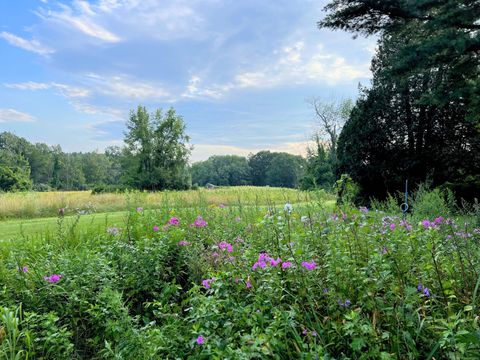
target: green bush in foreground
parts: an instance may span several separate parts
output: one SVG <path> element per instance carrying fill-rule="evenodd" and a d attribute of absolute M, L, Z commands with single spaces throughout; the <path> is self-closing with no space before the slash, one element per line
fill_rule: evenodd
<path fill-rule="evenodd" d="M 442 216 L 416 222 L 389 214 L 344 206 L 332 213 L 316 202 L 267 208 L 218 205 L 205 208 L 200 215 L 198 209 L 188 208 L 144 212 L 141 208 L 132 210 L 121 228 L 108 228 L 100 234 L 81 233 L 75 228 L 59 230 L 58 236 L 28 242 L 18 241 L 6 244 L 0 250 L 0 358 L 13 359 L 259 359 L 263 358 L 290 359 L 476 359 L 480 350 L 479 307 L 480 229 Z"/>

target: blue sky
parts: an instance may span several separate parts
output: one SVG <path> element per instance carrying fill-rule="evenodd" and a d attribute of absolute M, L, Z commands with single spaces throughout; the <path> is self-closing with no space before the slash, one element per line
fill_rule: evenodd
<path fill-rule="evenodd" d="M 322 9 L 327 1 L 293 0 L 176 0 L 94 0 L 86 1 L 24 0 L 18 1 L 2 0 L 0 7 L 0 131 L 11 131 L 32 141 L 60 144 L 65 151 L 102 150 L 109 145 L 121 145 L 129 110 L 141 104 L 151 109 L 174 107 L 184 118 L 194 149 L 191 160 L 202 160 L 213 154 L 246 154 L 264 149 L 302 153 L 314 127 L 314 115 L 306 100 L 314 96 L 323 99 L 357 97 L 359 83 L 368 85 L 370 76 L 369 65 L 375 46 L 374 39 L 352 39 L 350 34 L 317 29 L 316 22 L 324 16 Z"/>

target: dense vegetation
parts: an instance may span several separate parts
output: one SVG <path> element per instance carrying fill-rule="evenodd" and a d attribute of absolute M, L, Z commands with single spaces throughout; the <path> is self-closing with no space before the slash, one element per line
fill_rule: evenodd
<path fill-rule="evenodd" d="M 328 15 L 319 23 L 320 27 L 346 30 L 356 34 L 379 35 L 378 50 L 372 62 L 373 79 L 371 88 L 364 88 L 338 140 L 339 165 L 336 174 L 347 172 L 359 184 L 364 197 L 384 198 L 388 192 L 397 191 L 408 177 L 412 185 L 428 181 L 434 186 L 443 186 L 454 190 L 458 196 L 472 199 L 480 196 L 480 68 L 479 64 L 480 48 L 480 5 L 478 1 L 462 0 L 381 1 L 371 0 L 333 0 L 325 9 Z"/>
<path fill-rule="evenodd" d="M 87 359 L 229 358 L 242 359 L 275 358 L 404 359 L 425 358 L 476 359 L 480 350 L 478 311 L 480 251 L 480 230 L 472 218 L 452 218 L 439 192 L 423 193 L 415 198 L 413 215 L 404 220 L 386 206 L 378 207 L 377 211 L 345 205 L 334 210 L 324 207 L 323 196 L 302 205 L 246 206 L 221 203 L 211 206 L 204 202 L 185 208 L 170 202 L 154 212 L 133 206 L 122 226 L 106 226 L 100 231 L 90 228 L 79 228 L 77 221 L 59 216 L 55 234 L 3 243 L 1 248 L 0 283 L 0 356 L 7 359 Z"/>

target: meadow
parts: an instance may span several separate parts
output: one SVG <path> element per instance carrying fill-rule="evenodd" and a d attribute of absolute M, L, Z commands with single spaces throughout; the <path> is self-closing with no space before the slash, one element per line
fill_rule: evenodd
<path fill-rule="evenodd" d="M 388 203 L 376 203 L 370 208 L 347 205 L 336 206 L 332 198 L 324 193 L 277 189 L 233 188 L 199 192 L 145 194 L 109 195 L 116 199 L 96 206 L 104 210 L 115 210 L 112 223 L 104 213 L 88 214 L 76 211 L 69 216 L 47 204 L 66 204 L 50 200 L 59 194 L 29 194 L 24 197 L 48 199 L 33 204 L 32 214 L 58 215 L 52 219 L 21 219 L 16 221 L 53 221 L 52 228 L 27 235 L 20 233 L 2 241 L 0 251 L 0 358 L 15 359 L 477 359 L 480 352 L 479 306 L 480 284 L 480 225 L 475 216 L 453 212 L 446 200 L 434 192 L 417 197 L 410 213 L 404 219 L 392 198 Z M 70 201 L 84 204 L 96 197 L 81 193 Z"/>

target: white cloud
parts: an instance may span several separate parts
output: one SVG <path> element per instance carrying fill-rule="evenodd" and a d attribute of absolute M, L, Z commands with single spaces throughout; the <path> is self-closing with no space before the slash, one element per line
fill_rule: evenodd
<path fill-rule="evenodd" d="M 95 2 L 90 2 L 83 0 L 74 0 L 71 6 L 60 4 L 60 10 L 56 11 L 41 9 L 37 13 L 42 19 L 74 29 L 88 36 L 107 43 L 116 43 L 139 36 L 164 40 L 169 40 L 181 38 L 197 37 L 203 31 L 199 31 L 204 23 L 203 19 L 199 14 L 200 10 L 193 7 L 195 2 L 199 6 L 203 5 L 198 1 L 174 0 L 99 0 Z"/>
<path fill-rule="evenodd" d="M 0 123 L 17 122 L 32 122 L 36 120 L 36 118 L 35 117 L 31 115 L 14 109 L 8 108 L 0 108 Z"/>
<path fill-rule="evenodd" d="M 59 94 L 68 98 L 82 98 L 90 96 L 90 92 L 88 89 L 69 85 L 52 82 L 50 83 L 41 83 L 29 81 L 29 82 L 10 84 L 4 84 L 6 87 L 15 89 L 26 90 L 44 90 L 53 88 L 58 90 Z"/>
<path fill-rule="evenodd" d="M 104 42 L 113 43 L 121 41 L 121 38 L 101 25 L 96 22 L 97 13 L 95 12 L 87 1 L 75 0 L 74 3 L 74 8 L 61 4 L 60 5 L 62 11 L 41 11 L 37 13 L 45 20 L 65 25 L 65 26 L 73 28 L 80 32 Z"/>
<path fill-rule="evenodd" d="M 4 31 L 0 33 L 0 38 L 2 38 L 12 45 L 37 54 L 44 56 L 54 53 L 54 50 L 47 47 L 43 45 L 38 41 L 34 39 L 30 40 L 25 39 L 8 32 Z"/>
<path fill-rule="evenodd" d="M 350 63 L 343 57 L 337 54 L 326 52 L 322 45 L 310 47 L 303 41 L 298 41 L 273 52 L 271 60 L 259 67 L 242 71 L 233 76 L 232 80 L 224 84 L 209 84 L 202 86 L 200 77 L 196 75 L 191 77 L 186 90 L 182 96 L 188 98 L 220 98 L 229 92 L 236 89 L 259 88 L 271 88 L 283 86 L 314 84 L 324 84 L 333 85 L 360 79 L 366 79 L 370 77 L 369 63 Z"/>
<path fill-rule="evenodd" d="M 117 98 L 141 100 L 158 100 L 169 101 L 170 93 L 159 84 L 145 82 L 125 75 L 117 75 L 108 77 L 104 77 L 96 74 L 91 74 L 87 77 L 91 89 L 97 93 Z"/>

